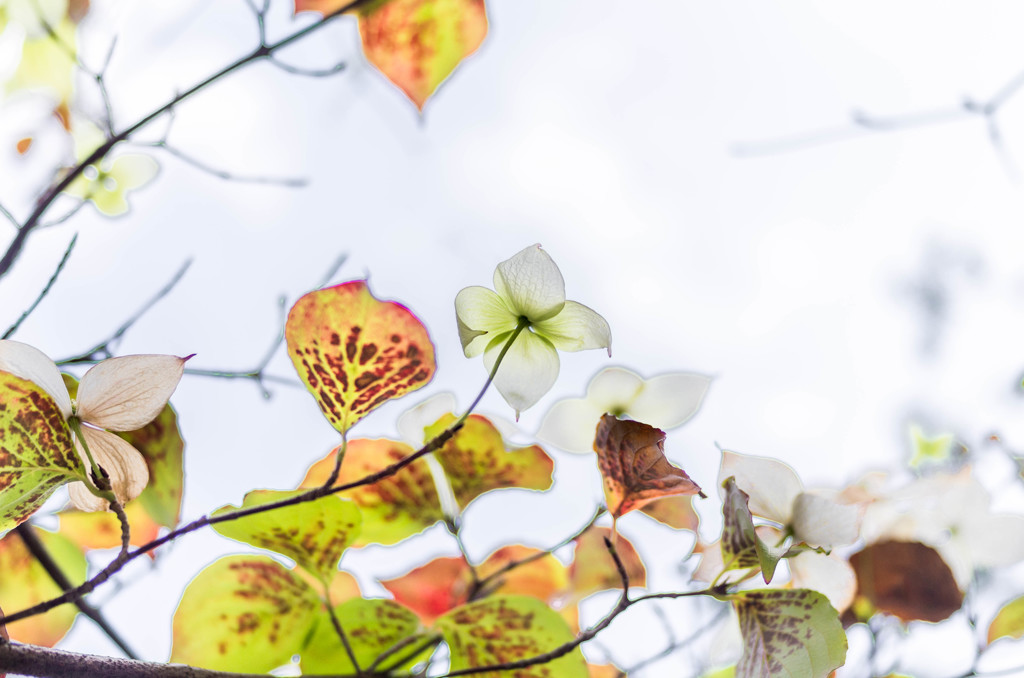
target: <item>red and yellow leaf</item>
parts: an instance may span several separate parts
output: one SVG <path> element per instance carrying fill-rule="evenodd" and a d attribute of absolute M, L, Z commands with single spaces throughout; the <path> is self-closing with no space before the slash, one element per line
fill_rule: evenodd
<path fill-rule="evenodd" d="M 45 570 L 29 552 L 19 535 L 12 531 L 0 541 L 0 600 L 9 612 L 16 612 L 57 596 L 63 593 L 63 589 L 56 584 Z M 22 643 L 51 647 L 66 635 L 79 611 L 72 605 L 63 605 L 42 614 L 11 623 L 8 629 L 11 638 Z M 62 571 L 74 585 L 82 584 L 86 579 L 87 565 L 85 557 L 79 548 L 66 537 L 33 527 L 45 547 Z"/>
<path fill-rule="evenodd" d="M 552 483 L 553 461 L 538 445 L 522 448 L 506 448 L 501 434 L 488 419 L 479 415 L 470 415 L 461 430 L 434 455 L 445 470 L 458 504 L 464 508 L 475 498 L 491 490 L 511 487 L 535 490 L 548 490 Z M 441 433 L 456 420 L 455 414 L 447 414 L 425 430 L 425 438 L 429 440 Z"/>
<path fill-rule="evenodd" d="M 441 615 L 467 602 L 472 582 L 468 567 L 462 558 L 452 557 L 436 558 L 400 577 L 379 582 L 394 596 L 396 601 L 414 611 L 425 624 L 431 624 Z"/>
<path fill-rule="evenodd" d="M 605 544 L 605 539 L 612 539 L 612 530 L 604 527 L 592 527 L 575 540 L 575 550 L 574 559 L 569 569 L 569 574 L 573 597 L 578 600 L 595 592 L 612 589 L 622 589 L 621 579 L 614 561 Z M 620 534 L 615 541 L 616 552 L 623 564 L 631 586 L 646 587 L 646 570 L 634 546 Z"/>
<path fill-rule="evenodd" d="M 605 495 L 608 507 L 613 516 L 617 518 L 654 500 L 666 496 L 703 494 L 697 484 L 693 482 L 685 472 L 668 461 L 664 454 L 665 432 L 645 424 L 630 420 L 621 420 L 609 414 L 604 414 L 598 425 L 594 445 L 604 482 Z"/>
<path fill-rule="evenodd" d="M 549 603 L 566 591 L 569 584 L 569 574 L 565 566 L 552 555 L 535 548 L 519 545 L 510 545 L 499 549 L 486 558 L 477 571 L 481 578 L 488 577 L 499 572 L 508 566 L 529 559 L 533 559 L 499 575 L 493 585 L 487 588 L 488 593 L 528 595 Z"/>
<path fill-rule="evenodd" d="M 921 620 L 931 622 L 938 622 L 948 618 L 962 606 L 963 598 L 950 569 L 936 550 L 919 542 L 886 541 L 871 544 L 849 558 L 856 573 L 859 594 L 867 599 L 877 610 L 894 615 L 904 621 Z"/>
<path fill-rule="evenodd" d="M 424 386 L 435 372 L 434 348 L 425 327 L 408 309 L 398 303 L 381 301 L 373 297 L 364 281 L 354 281 L 306 294 L 298 300 L 290 311 L 285 330 L 288 352 L 297 371 L 330 423 L 340 432 L 344 432 L 376 407 Z"/>
<path fill-rule="evenodd" d="M 393 544 L 419 532 L 444 518 L 432 475 L 426 462 L 421 457 L 393 475 L 375 483 L 361 486 L 339 494 L 355 501 L 363 516 L 362 531 L 354 544 L 358 546 L 370 543 Z M 359 439 L 348 442 L 337 485 L 359 480 L 403 459 L 415 451 L 407 445 L 386 439 Z M 320 486 L 328 479 L 335 464 L 336 448 L 328 456 L 311 466 L 300 487 L 307 488 Z"/>
<path fill-rule="evenodd" d="M 111 512 L 86 512 L 70 510 L 58 513 L 59 523 L 59 532 L 84 549 L 101 549 L 118 548 L 121 544 L 121 525 L 116 515 Z M 155 539 L 158 535 L 160 527 L 151 517 L 137 498 L 123 507 L 130 526 L 130 543 L 135 546 L 141 546 Z M 156 551 L 150 551 L 148 555 L 155 557 Z"/>
<path fill-rule="evenodd" d="M 484 0 L 391 0 L 369 8 L 360 14 L 359 27 L 365 56 L 422 111 L 428 99 L 463 60 L 477 50 L 487 34 L 488 26 Z"/>
<path fill-rule="evenodd" d="M 57 487 L 74 480 L 84 478 L 84 468 L 74 449 L 66 420 L 54 400 L 41 388 L 35 384 L 0 370 L 0 533 L 7 531 L 21 523 L 39 509 Z"/>

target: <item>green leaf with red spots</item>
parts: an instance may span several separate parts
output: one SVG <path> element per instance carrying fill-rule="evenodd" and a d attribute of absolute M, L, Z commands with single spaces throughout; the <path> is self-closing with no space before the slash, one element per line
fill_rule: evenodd
<path fill-rule="evenodd" d="M 85 473 L 81 461 L 74 450 L 68 425 L 55 401 L 40 386 L 0 370 L 0 534 L 18 525 L 38 510 L 56 488 L 70 481 L 84 479 Z"/>
<path fill-rule="evenodd" d="M 355 281 L 308 293 L 300 298 L 290 311 L 285 330 L 288 352 L 297 371 L 330 423 L 340 432 L 344 432 L 372 410 L 388 401 L 420 388 L 430 381 L 435 371 L 434 347 L 424 326 L 408 309 L 398 303 L 381 301 L 373 297 L 364 281 Z"/>
<path fill-rule="evenodd" d="M 361 514 L 355 503 L 332 494 L 318 499 L 250 515 L 234 520 L 214 524 L 213 528 L 224 536 L 286 556 L 315 576 L 326 585 L 333 579 L 343 552 L 355 539 L 361 528 Z M 304 493 L 302 490 L 287 491 L 255 490 L 247 493 L 241 506 L 228 505 L 215 510 L 210 517 L 222 516 L 241 510 L 285 500 Z"/>
<path fill-rule="evenodd" d="M 359 666 L 365 670 L 383 653 L 412 637 L 426 635 L 417 615 L 410 610 L 391 600 L 358 598 L 336 606 L 335 614 L 349 641 Z M 324 611 L 320 617 L 316 628 L 307 647 L 301 653 L 300 665 L 304 674 L 354 674 L 355 669 L 328 615 Z M 433 648 L 409 657 L 413 645 L 407 645 L 404 650 L 391 655 L 381 663 L 380 669 L 398 669 L 410 667 L 428 657 Z"/>
<path fill-rule="evenodd" d="M 149 481 L 146 487 L 135 501 L 139 502 L 157 524 L 173 529 L 179 523 L 183 489 L 183 462 L 184 442 L 179 428 L 175 412 L 169 403 L 154 420 L 141 429 L 118 434 L 139 451 L 145 459 L 149 470 Z"/>
<path fill-rule="evenodd" d="M 598 591 L 622 588 L 622 582 L 615 563 L 605 543 L 605 539 L 612 539 L 612 532 L 609 528 L 593 527 L 574 540 L 575 544 L 574 560 L 569 570 L 570 581 L 574 598 L 578 600 Z M 642 587 L 646 586 L 646 570 L 634 546 L 626 539 L 620 535 L 615 540 L 615 549 L 624 567 L 631 586 Z"/>
<path fill-rule="evenodd" d="M 27 549 L 17 532 L 9 532 L 0 542 L 0 599 L 8 612 L 17 612 L 60 595 L 64 592 Z M 79 611 L 73 605 L 63 605 L 42 614 L 11 623 L 8 628 L 11 638 L 22 643 L 52 647 L 67 633 Z M 87 574 L 87 563 L 82 551 L 64 536 L 32 527 L 36 534 L 62 571 L 75 586 L 84 582 Z"/>
<path fill-rule="evenodd" d="M 519 448 L 506 448 L 501 434 L 488 419 L 479 415 L 470 415 L 453 438 L 434 454 L 444 470 L 459 506 L 465 507 L 475 498 L 491 490 L 505 488 L 518 488 L 534 490 L 548 490 L 552 484 L 553 460 L 538 446 Z M 457 420 L 454 414 L 447 414 L 425 430 L 425 439 L 429 440 L 440 434 Z"/>
<path fill-rule="evenodd" d="M 299 576 L 266 556 L 229 556 L 214 562 L 199 573 L 188 585 L 174 615 L 171 661 L 216 670 L 240 672 L 265 672 L 288 663 L 312 630 L 321 604 L 314 590 Z"/>
<path fill-rule="evenodd" d="M 354 545 L 359 546 L 371 543 L 390 545 L 414 535 L 444 518 L 429 466 L 423 459 L 418 459 L 396 473 L 375 483 L 360 486 L 341 493 L 340 496 L 353 500 L 362 512 L 362 530 Z M 405 458 L 415 451 L 404 443 L 383 439 L 358 439 L 348 442 L 345 456 L 336 485 L 357 481 Z M 321 486 L 328 478 L 335 465 L 336 448 L 328 456 L 311 466 L 300 487 L 309 488 Z"/>
<path fill-rule="evenodd" d="M 744 649 L 735 673 L 737 678 L 763 678 L 767 676 L 799 676 L 807 678 L 826 678 L 832 671 L 846 663 L 847 639 L 836 611 L 821 593 L 805 589 L 769 589 L 743 592 L 733 595 L 731 599 L 739 620 Z"/>
<path fill-rule="evenodd" d="M 1024 595 L 1005 604 L 995 616 L 989 626 L 987 640 L 989 644 L 1002 637 L 1017 638 L 1024 636 Z"/>
<path fill-rule="evenodd" d="M 452 670 L 483 667 L 533 658 L 555 649 L 573 640 L 574 636 L 567 623 L 560 615 L 538 599 L 527 596 L 495 596 L 457 608 L 438 619 L 434 627 L 440 631 L 449 647 Z M 514 675 L 519 678 L 587 678 L 589 671 L 578 646 L 565 655 L 551 661 L 516 670 Z"/>
<path fill-rule="evenodd" d="M 766 543 L 756 531 L 748 504 L 750 497 L 736 486 L 735 477 L 731 476 L 723 482 L 726 494 L 723 504 L 723 531 L 720 543 L 725 571 L 743 569 L 760 568 L 765 582 L 770 584 L 778 563 L 787 551 L 786 547 L 773 547 Z"/>
<path fill-rule="evenodd" d="M 664 496 L 702 494 L 699 486 L 681 469 L 673 465 L 664 455 L 665 432 L 641 422 L 619 419 L 606 413 L 598 423 L 594 445 L 603 479 L 607 506 L 615 519 Z"/>

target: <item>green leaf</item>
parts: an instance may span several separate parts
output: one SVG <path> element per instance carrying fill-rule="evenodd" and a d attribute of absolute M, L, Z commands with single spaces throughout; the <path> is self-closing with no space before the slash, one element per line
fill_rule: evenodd
<path fill-rule="evenodd" d="M 540 600 L 526 596 L 496 596 L 460 607 L 439 618 L 434 625 L 442 634 L 450 649 L 452 670 L 481 667 L 527 659 L 549 652 L 573 640 L 574 635 L 564 619 Z M 516 678 L 588 678 L 588 669 L 579 647 L 555 660 L 515 671 Z"/>
<path fill-rule="evenodd" d="M 364 669 L 371 665 L 379 656 L 400 642 L 424 631 L 416 614 L 399 604 L 390 600 L 357 598 L 337 606 L 335 612 L 339 622 L 349 640 L 359 666 Z M 308 645 L 301 653 L 301 666 L 303 673 L 318 674 L 339 674 L 353 673 L 355 670 L 328 615 L 324 612 L 320 617 L 315 631 Z M 414 645 L 410 645 L 382 662 L 381 667 L 391 668 L 398 659 L 406 657 Z M 395 667 L 410 667 L 429 656 L 429 652 L 422 652 Z"/>
<path fill-rule="evenodd" d="M 213 524 L 214 529 L 224 536 L 261 548 L 270 550 L 290 558 L 326 584 L 332 580 L 343 552 L 354 540 L 360 531 L 361 519 L 359 510 L 353 502 L 333 495 L 329 495 L 313 501 L 255 514 L 231 521 Z M 286 491 L 255 490 L 247 493 L 241 507 L 230 505 L 217 509 L 210 515 L 217 517 L 239 510 L 284 500 L 304 493 L 304 490 Z"/>
<path fill-rule="evenodd" d="M 506 448 L 501 434 L 488 419 L 479 415 L 471 415 L 465 420 L 463 428 L 434 455 L 445 471 L 459 505 L 465 507 L 475 498 L 491 490 L 505 488 L 518 488 L 534 490 L 548 490 L 552 484 L 553 460 L 538 446 L 519 448 Z M 455 414 L 447 414 L 425 430 L 425 440 L 429 440 L 440 434 L 456 420 Z"/>
<path fill-rule="evenodd" d="M 139 451 L 145 459 L 149 470 L 149 483 L 137 499 L 157 524 L 173 529 L 179 523 L 183 488 L 183 459 L 184 443 L 173 408 L 168 404 L 154 420 L 141 429 L 118 434 Z"/>
<path fill-rule="evenodd" d="M 362 514 L 362 532 L 354 545 L 359 546 L 369 543 L 394 544 L 421 531 L 444 518 L 428 463 L 421 458 L 404 467 L 400 472 L 374 483 L 357 487 L 342 493 L 343 497 L 352 499 L 358 506 Z M 359 480 L 403 459 L 415 451 L 406 444 L 385 439 L 356 439 L 348 442 L 337 485 Z M 337 450 L 333 451 L 311 466 L 301 484 L 303 488 L 319 487 L 326 481 L 334 467 Z"/>
<path fill-rule="evenodd" d="M 229 556 L 214 562 L 199 573 L 188 585 L 174 615 L 171 661 L 216 670 L 240 672 L 265 672 L 289 662 L 312 629 L 320 602 L 314 590 L 295 573 L 266 556 Z"/>
<path fill-rule="evenodd" d="M 39 509 L 56 488 L 70 481 L 84 479 L 85 473 L 80 459 L 74 449 L 68 425 L 55 401 L 40 386 L 0 370 L 0 534 L 18 525 Z"/>
<path fill-rule="evenodd" d="M 354 281 L 308 293 L 299 299 L 290 311 L 285 330 L 288 353 L 298 374 L 316 400 L 326 418 L 340 432 L 344 432 L 376 407 L 426 385 L 436 370 L 433 345 L 425 327 L 408 309 L 397 303 L 377 300 L 370 292 L 364 281 Z"/>
<path fill-rule="evenodd" d="M 1021 638 L 1024 634 L 1024 595 L 1005 604 L 998 612 L 990 624 L 987 639 L 989 644 L 1002 637 Z"/>
<path fill-rule="evenodd" d="M 769 676 L 799 676 L 803 678 L 825 678 L 832 671 L 846 663 L 847 639 L 837 613 L 823 594 L 806 589 L 771 589 L 738 593 L 731 598 L 738 617 L 745 648 L 736 669 L 736 678 L 765 678 Z"/>
<path fill-rule="evenodd" d="M 0 599 L 8 613 L 14 613 L 60 595 L 63 591 L 30 553 L 17 533 L 11 532 L 0 541 Z M 24 643 L 52 647 L 69 631 L 78 611 L 73 605 L 63 605 L 45 613 L 12 623 L 8 627 L 11 638 Z M 82 551 L 66 537 L 43 530 L 32 528 L 62 571 L 75 586 L 85 582 L 87 571 L 87 563 Z"/>
<path fill-rule="evenodd" d="M 787 550 L 784 546 L 775 548 L 765 543 L 757 533 L 748 504 L 749 496 L 736 485 L 735 477 L 730 476 L 723 483 L 726 493 L 723 505 L 724 524 L 721 545 L 723 559 L 726 571 L 759 567 L 765 582 L 770 583 L 778 563 Z"/>

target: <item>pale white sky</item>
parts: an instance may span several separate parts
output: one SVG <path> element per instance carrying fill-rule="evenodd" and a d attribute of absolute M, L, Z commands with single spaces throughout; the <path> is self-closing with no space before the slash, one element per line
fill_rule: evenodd
<path fill-rule="evenodd" d="M 908 417 L 976 444 L 992 430 L 1024 448 L 1020 393 L 1024 327 L 1023 210 L 1012 165 L 1024 163 L 1023 93 L 1006 104 L 999 117 L 1006 153 L 995 152 L 980 117 L 892 133 L 857 133 L 850 111 L 896 116 L 956 107 L 966 97 L 985 101 L 1024 68 L 1019 36 L 1024 10 L 1017 3 L 754 2 L 710 3 L 490 0 L 491 35 L 429 105 L 423 118 L 361 58 L 354 23 L 345 19 L 282 57 L 290 63 L 322 67 L 346 59 L 348 71 L 328 79 L 302 78 L 258 64 L 181 105 L 170 142 L 211 165 L 240 173 L 305 177 L 303 190 L 219 181 L 164 154 L 158 181 L 133 196 L 133 213 L 112 222 L 87 209 L 67 224 L 37 234 L 0 288 L 0 327 L 13 320 L 44 283 L 74 231 L 79 245 L 59 285 L 17 336 L 56 357 L 79 352 L 106 336 L 191 257 L 195 263 L 180 285 L 128 334 L 121 352 L 195 354 L 194 367 L 243 370 L 257 362 L 279 329 L 278 295 L 293 299 L 314 286 L 339 253 L 350 256 L 336 280 L 368 276 L 377 296 L 401 300 L 425 321 L 437 345 L 440 370 L 428 389 L 382 409 L 359 425 L 358 436 L 393 435 L 396 415 L 430 393 L 450 390 L 467 405 L 485 376 L 481 363 L 462 357 L 451 303 L 462 286 L 489 283 L 494 264 L 539 241 L 561 267 L 569 296 L 600 311 L 613 327 L 613 360 L 598 351 L 564 356 L 557 388 L 521 419 L 529 433 L 557 397 L 581 394 L 590 375 L 607 364 L 621 364 L 645 375 L 684 370 L 716 375 L 702 413 L 668 438 L 668 455 L 705 487 L 713 486 L 719 459 L 715 445 L 786 460 L 813 486 L 839 486 L 868 469 L 902 462 Z M 187 441 L 186 519 L 239 500 L 248 488 L 293 486 L 336 437 L 304 390 L 278 386 L 267 403 L 250 383 L 187 378 L 174 398 Z M 255 34 L 244 2 L 136 3 L 95 1 L 83 49 L 97 64 L 115 32 L 119 42 L 108 75 L 117 123 L 125 124 L 248 50 Z M 509 540 L 551 545 L 584 523 L 601 491 L 590 461 L 559 455 L 558 492 L 485 498 L 466 519 L 470 551 L 481 557 Z M 239 551 L 234 543 L 208 532 L 185 538 L 161 559 L 157 572 L 132 567 L 108 614 L 148 659 L 166 658 L 176 597 L 190 577 L 219 554 Z M 454 549 L 439 531 L 387 553 L 377 549 L 346 560 L 373 593 L 372 578 L 401 575 L 416 558 Z M 669 587 L 690 540 L 671 542 L 639 520 L 621 523 L 624 534 L 654 543 L 651 585 Z M 22 213 L 45 167 L 22 167 L 6 155 L 0 168 L 3 203 Z M 792 152 L 740 158 L 736 149 L 821 132 L 849 139 Z M 80 621 L 64 643 L 70 650 L 113 651 L 93 627 Z M 912 290 L 924 284 L 942 294 L 944 312 L 931 324 Z M 3 139 L 15 138 L 29 115 L 27 104 L 0 110 Z M 627 663 L 661 647 L 658 636 L 622 646 L 606 642 Z M 271 36 L 311 18 L 290 19 L 287 3 L 273 1 Z M 483 401 L 483 411 L 512 416 L 494 392 Z M 693 627 L 693 610 L 679 607 L 680 635 Z M 274 374 L 293 374 L 283 351 L 273 362 Z M 159 139 L 165 124 L 141 137 Z"/>

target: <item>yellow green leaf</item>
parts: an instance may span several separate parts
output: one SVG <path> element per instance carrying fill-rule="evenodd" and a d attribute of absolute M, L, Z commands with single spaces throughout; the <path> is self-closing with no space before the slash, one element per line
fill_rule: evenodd
<path fill-rule="evenodd" d="M 605 543 L 605 539 L 612 539 L 612 530 L 604 527 L 593 527 L 576 538 L 574 557 L 569 573 L 573 594 L 577 600 L 599 591 L 622 588 L 621 578 L 616 565 Z M 623 564 L 631 586 L 641 587 L 646 586 L 646 570 L 634 546 L 620 534 L 615 541 L 616 552 Z"/>
<path fill-rule="evenodd" d="M 173 407 L 169 403 L 154 420 L 141 429 L 118 434 L 140 452 L 146 461 L 149 472 L 149 483 L 137 499 L 156 523 L 165 527 L 174 528 L 179 523 L 183 488 L 183 458 L 184 444 Z"/>
<path fill-rule="evenodd" d="M 60 595 L 63 591 L 30 553 L 16 532 L 9 532 L 0 542 L 0 599 L 8 612 L 13 613 Z M 11 639 L 25 643 L 52 647 L 69 631 L 78 611 L 73 605 L 63 605 L 45 613 L 9 624 L 8 629 Z M 80 549 L 65 537 L 44 530 L 36 529 L 37 535 L 58 566 L 74 585 L 82 584 L 86 579 L 87 567 L 86 559 Z"/>
<path fill-rule="evenodd" d="M 949 433 L 928 437 L 920 426 L 915 424 L 911 426 L 910 431 L 912 454 L 909 465 L 915 469 L 928 464 L 940 464 L 950 460 L 955 441 L 955 436 Z"/>
<path fill-rule="evenodd" d="M 487 33 L 488 25 L 484 0 L 391 0 L 369 8 L 360 13 L 359 26 L 364 52 L 368 61 L 376 67 L 422 111 L 427 100 L 463 60 L 478 49 Z"/>
<path fill-rule="evenodd" d="M 459 607 L 439 618 L 434 625 L 449 646 L 452 670 L 481 667 L 527 659 L 546 653 L 572 641 L 574 636 L 567 623 L 560 615 L 538 599 L 527 596 L 496 596 Z M 565 655 L 552 661 L 517 670 L 514 674 L 519 678 L 588 678 L 589 671 L 578 646 Z"/>
<path fill-rule="evenodd" d="M 519 488 L 535 490 L 548 490 L 552 483 L 553 460 L 538 446 L 519 448 L 506 448 L 500 433 L 487 418 L 479 415 L 470 415 L 461 429 L 434 455 L 444 469 L 458 503 L 463 507 L 482 494 L 491 490 L 505 488 Z M 456 420 L 455 414 L 447 414 L 425 430 L 425 439 L 429 440 L 441 433 Z"/>
<path fill-rule="evenodd" d="M 426 385 L 435 372 L 434 348 L 425 327 L 406 307 L 394 302 L 381 301 L 373 297 L 364 281 L 354 281 L 306 294 L 298 300 L 289 313 L 285 333 L 289 354 L 299 375 L 331 424 L 340 432 L 344 432 L 376 407 Z"/>
<path fill-rule="evenodd" d="M 1002 637 L 1021 638 L 1024 634 L 1024 595 L 1007 603 L 1001 608 L 993 619 L 988 630 L 987 642 L 991 643 Z"/>
<path fill-rule="evenodd" d="M 18 67 L 6 84 L 7 93 L 29 89 L 43 89 L 53 94 L 58 101 L 70 101 L 73 91 L 76 43 L 76 26 L 70 19 L 66 18 L 53 26 L 53 35 L 45 33 L 35 37 L 26 37 L 23 44 L 21 57 Z"/>
<path fill-rule="evenodd" d="M 380 655 L 398 643 L 424 631 L 416 614 L 396 602 L 389 600 L 357 598 L 335 607 L 335 614 L 350 643 L 359 666 L 364 669 L 371 665 Z M 354 668 L 328 615 L 322 612 L 308 646 L 301 653 L 300 664 L 304 674 L 341 674 L 354 673 Z M 380 668 L 391 668 L 408 667 L 425 658 L 423 653 L 396 664 L 394 662 L 408 655 L 408 649 L 404 652 L 400 652 L 383 661 Z"/>
<path fill-rule="evenodd" d="M 288 663 L 311 631 L 321 604 L 314 590 L 299 576 L 266 556 L 229 556 L 214 562 L 199 573 L 188 585 L 174 615 L 171 661 L 216 670 L 243 672 L 265 672 Z"/>
<path fill-rule="evenodd" d="M 353 500 L 362 513 L 362 530 L 354 545 L 359 546 L 371 543 L 394 544 L 423 530 L 444 518 L 430 469 L 424 459 L 417 459 L 397 473 L 375 483 L 364 485 L 344 492 L 339 495 Z M 414 452 L 412 448 L 402 443 L 385 439 L 359 439 L 348 442 L 337 485 L 359 480 L 403 459 Z M 321 486 L 328 478 L 335 465 L 336 450 L 310 467 L 300 487 L 309 488 Z"/>
<path fill-rule="evenodd" d="M 799 676 L 809 678 L 826 678 L 832 671 L 846 663 L 847 639 L 837 612 L 823 594 L 806 589 L 768 589 L 738 593 L 731 597 L 739 622 L 744 644 L 743 653 L 736 668 L 736 678 L 761 678 L 765 676 Z"/>
<path fill-rule="evenodd" d="M 354 540 L 360 531 L 361 519 L 359 510 L 353 502 L 333 495 L 329 495 L 319 499 L 214 524 L 214 529 L 224 536 L 261 548 L 270 550 L 292 559 L 300 566 L 316 576 L 326 585 L 333 579 L 343 552 Z M 284 500 L 303 493 L 303 490 L 287 491 L 256 490 L 247 493 L 241 506 L 228 505 L 213 512 L 212 517 L 222 516 L 239 510 Z"/>
<path fill-rule="evenodd" d="M 57 487 L 70 481 L 84 478 L 84 468 L 73 446 L 67 423 L 55 401 L 40 386 L 0 370 L 0 532 L 7 531 L 25 520 L 41 506 Z"/>

